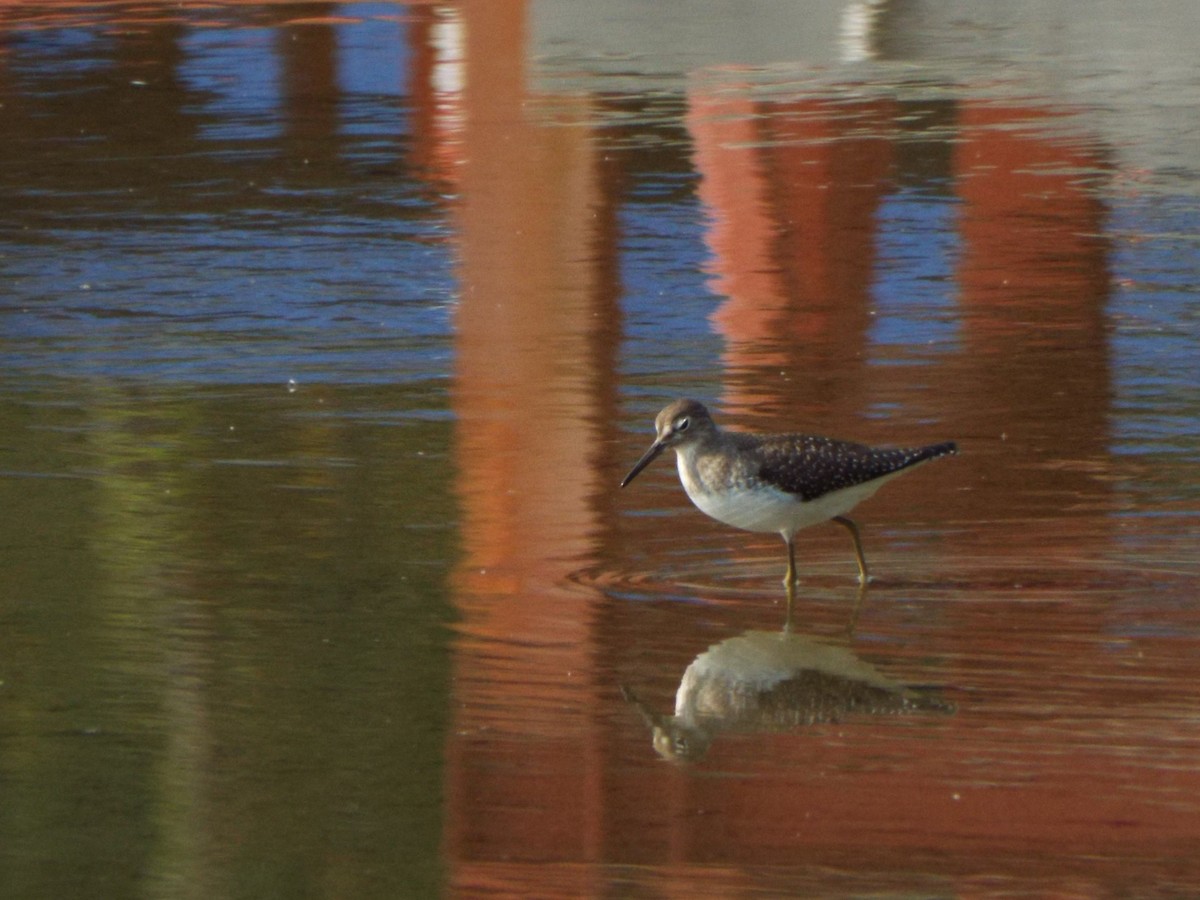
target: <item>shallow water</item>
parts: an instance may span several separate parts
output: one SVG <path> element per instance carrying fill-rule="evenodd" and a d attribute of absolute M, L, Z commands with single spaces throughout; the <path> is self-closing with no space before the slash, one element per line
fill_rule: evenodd
<path fill-rule="evenodd" d="M 1192 5 L 919 3 L 778 5 L 559 3 L 16 4 L 0 14 L 0 775 L 0 896 L 864 896 L 1186 896 L 1200 889 L 1200 654 L 1197 347 L 1200 50 Z M 699 396 L 730 427 L 803 430 L 887 445 L 957 439 L 961 453 L 906 475 L 856 511 L 875 580 L 860 594 L 846 533 L 821 525 L 798 536 L 801 577 L 787 635 L 781 541 L 725 529 L 690 507 L 666 458 L 623 491 L 615 486 L 650 440 L 654 412 L 677 395 Z"/>

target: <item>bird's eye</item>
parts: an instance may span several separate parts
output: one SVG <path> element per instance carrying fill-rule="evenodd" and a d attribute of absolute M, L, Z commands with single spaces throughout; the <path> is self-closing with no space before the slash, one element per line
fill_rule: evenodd
<path fill-rule="evenodd" d="M 689 418 L 685 417 L 678 420 L 676 424 L 676 431 L 686 431 L 690 424 Z"/>

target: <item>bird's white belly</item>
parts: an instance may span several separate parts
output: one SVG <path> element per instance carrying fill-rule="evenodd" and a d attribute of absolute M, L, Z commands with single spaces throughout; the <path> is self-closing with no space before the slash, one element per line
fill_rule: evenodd
<path fill-rule="evenodd" d="M 678 469 L 681 481 L 690 499 L 705 514 L 726 524 L 752 532 L 776 532 L 789 536 L 795 532 L 848 512 L 859 503 L 873 495 L 887 477 L 829 493 L 811 501 L 801 501 L 797 496 L 761 483 L 754 488 L 733 486 L 716 491 L 706 490 L 680 456 L 678 460 Z"/>

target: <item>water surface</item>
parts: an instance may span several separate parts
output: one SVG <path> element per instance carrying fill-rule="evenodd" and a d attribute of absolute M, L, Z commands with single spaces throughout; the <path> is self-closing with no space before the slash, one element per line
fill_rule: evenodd
<path fill-rule="evenodd" d="M 0 894 L 15 896 L 539 896 L 1185 895 L 1200 889 L 1200 784 L 1196 318 L 1200 60 L 1191 4 L 860 4 L 588 4 L 572 3 L 18 4 L 0 10 L 0 689 Z M 654 412 L 679 394 L 700 397 L 731 428 L 804 430 L 888 445 L 957 439 L 961 452 L 891 484 L 858 512 L 875 581 L 860 595 L 846 534 L 824 525 L 800 535 L 801 579 L 787 635 L 781 541 L 724 529 L 689 506 L 666 459 L 621 492 L 615 486 L 649 441 Z"/>

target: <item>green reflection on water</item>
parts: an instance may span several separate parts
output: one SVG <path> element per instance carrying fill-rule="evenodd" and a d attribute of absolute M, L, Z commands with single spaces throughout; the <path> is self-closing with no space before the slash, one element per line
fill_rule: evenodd
<path fill-rule="evenodd" d="M 440 401 L 427 386 L 344 388 L 227 387 L 203 392 L 70 382 L 0 390 L 0 555 L 0 775 L 5 789 L 0 811 L 0 895 L 62 896 L 82 890 L 172 896 L 389 896 L 436 893 L 442 877 L 438 855 L 448 672 L 446 573 L 455 553 L 454 512 L 448 484 L 449 423 L 418 414 Z"/>

